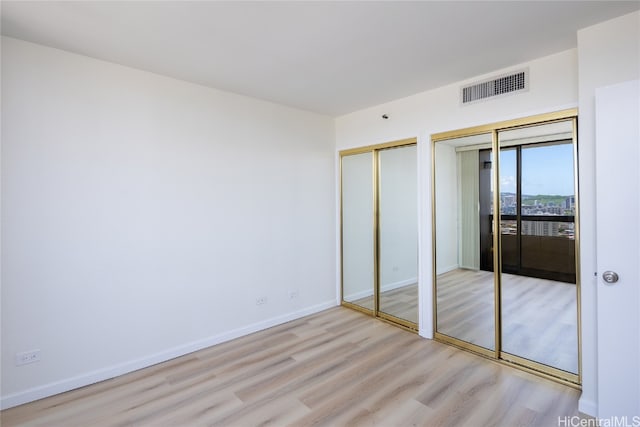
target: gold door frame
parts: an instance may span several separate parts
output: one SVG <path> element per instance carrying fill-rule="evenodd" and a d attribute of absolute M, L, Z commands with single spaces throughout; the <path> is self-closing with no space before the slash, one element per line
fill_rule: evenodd
<path fill-rule="evenodd" d="M 432 266 L 433 317 L 434 339 L 467 350 L 508 365 L 575 387 L 580 388 L 582 375 L 581 338 L 581 289 L 580 266 L 580 231 L 579 201 L 577 139 L 577 109 L 568 109 L 560 111 L 473 127 L 433 134 L 431 136 L 431 170 L 432 186 L 431 190 L 432 216 Z M 494 311 L 495 342 L 493 351 L 472 343 L 437 332 L 437 297 L 436 284 L 437 280 L 436 261 L 436 171 L 435 147 L 437 142 L 457 138 L 491 133 L 491 147 L 493 153 L 500 153 L 498 133 L 503 131 L 571 120 L 573 129 L 572 140 L 573 144 L 575 203 L 575 243 L 577 323 L 578 373 L 574 374 L 502 351 L 502 318 L 501 311 L 502 303 L 501 292 L 502 286 L 501 282 L 502 270 L 500 215 L 493 215 Z M 494 212 L 500 212 L 499 175 L 499 155 L 494 155 L 495 171 L 491 179 L 494 189 L 493 200 Z"/>
<path fill-rule="evenodd" d="M 340 297 L 341 305 L 370 315 L 417 333 L 419 324 L 379 311 L 380 305 L 379 278 L 380 274 L 379 261 L 380 248 L 379 205 L 380 196 L 379 173 L 380 165 L 379 152 L 386 149 L 417 145 L 417 138 L 411 138 L 339 151 L 340 159 L 339 167 L 340 203 L 340 289 L 341 293 Z M 372 156 L 373 218 L 373 267 L 374 271 L 373 280 L 374 302 L 372 310 L 344 300 L 344 262 L 343 249 L 344 245 L 343 236 L 343 159 L 347 156 L 372 152 Z"/>

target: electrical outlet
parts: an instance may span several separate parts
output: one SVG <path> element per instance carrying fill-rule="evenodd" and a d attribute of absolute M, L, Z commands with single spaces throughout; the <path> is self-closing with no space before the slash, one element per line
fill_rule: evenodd
<path fill-rule="evenodd" d="M 17 353 L 15 357 L 15 362 L 16 366 L 20 366 L 32 363 L 39 362 L 40 360 L 40 349 L 28 351 L 25 352 Z"/>
<path fill-rule="evenodd" d="M 263 305 L 267 303 L 267 297 L 265 296 L 260 297 L 256 298 L 256 305 Z"/>
<path fill-rule="evenodd" d="M 298 290 L 290 290 L 288 294 L 289 295 L 289 299 L 297 299 L 299 295 L 299 294 Z"/>

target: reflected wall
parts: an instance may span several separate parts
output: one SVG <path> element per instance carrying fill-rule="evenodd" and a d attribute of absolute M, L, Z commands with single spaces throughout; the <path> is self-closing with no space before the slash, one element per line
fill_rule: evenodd
<path fill-rule="evenodd" d="M 343 300 L 360 306 L 369 310 L 374 310 L 373 298 L 374 292 L 374 213 L 373 152 L 358 153 L 341 157 L 341 202 L 342 224 L 341 230 L 342 236 L 342 296 Z"/>

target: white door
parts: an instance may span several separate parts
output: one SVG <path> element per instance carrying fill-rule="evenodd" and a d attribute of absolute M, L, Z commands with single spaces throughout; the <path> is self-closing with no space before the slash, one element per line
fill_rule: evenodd
<path fill-rule="evenodd" d="M 597 291 L 598 391 L 598 417 L 609 420 L 625 417 L 630 426 L 640 415 L 640 203 L 640 85 L 637 80 L 603 88 L 596 90 L 596 138 L 597 264 L 598 278 Z M 617 282 L 606 283 L 606 271 L 617 274 Z"/>

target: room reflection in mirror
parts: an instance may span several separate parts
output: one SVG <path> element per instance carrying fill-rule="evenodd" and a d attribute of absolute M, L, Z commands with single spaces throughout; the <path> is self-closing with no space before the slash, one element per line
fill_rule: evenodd
<path fill-rule="evenodd" d="M 417 265 L 418 259 L 417 154 L 416 144 L 380 150 L 378 166 L 379 184 L 378 200 L 379 258 L 379 311 L 418 325 L 418 280 Z"/>
<path fill-rule="evenodd" d="M 579 322 L 579 223 L 578 216 L 576 115 L 573 109 L 541 116 L 433 135 L 433 159 L 435 338 L 516 365 L 537 371 L 574 384 L 580 383 Z"/>
<path fill-rule="evenodd" d="M 414 331 L 418 329 L 418 215 L 417 140 L 413 138 L 341 151 L 341 210 L 342 272 L 342 304 L 378 317 Z"/>
<path fill-rule="evenodd" d="M 502 351 L 521 358 L 574 374 L 578 374 L 578 344 L 576 266 L 576 200 L 573 119 L 497 132 L 500 149 L 500 166 L 501 277 Z"/>
<path fill-rule="evenodd" d="M 436 296 L 436 333 L 489 350 L 495 350 L 495 318 L 494 277 L 492 270 L 486 271 L 480 268 L 490 254 L 481 253 L 481 238 L 491 227 L 490 204 L 481 204 L 481 190 L 486 189 L 490 192 L 492 179 L 492 157 L 484 155 L 484 150 L 491 149 L 492 133 L 440 140 L 434 143 L 433 152 L 434 157 L 435 249 L 434 254 L 436 270 L 435 284 Z"/>
<path fill-rule="evenodd" d="M 374 263 L 374 210 L 373 196 L 374 192 L 373 171 L 373 152 L 360 153 L 342 156 L 341 165 L 342 252 L 342 292 L 343 301 L 353 304 L 365 310 L 374 310 L 374 276 L 375 272 Z"/>

